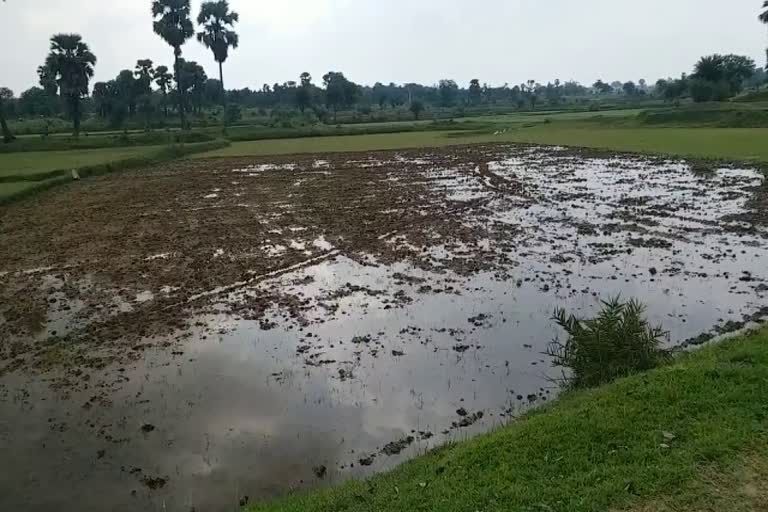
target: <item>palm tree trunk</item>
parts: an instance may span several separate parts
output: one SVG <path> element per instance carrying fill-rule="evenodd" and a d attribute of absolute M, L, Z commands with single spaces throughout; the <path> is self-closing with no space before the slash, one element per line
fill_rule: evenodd
<path fill-rule="evenodd" d="M 226 136 L 227 133 L 227 115 L 226 111 L 227 109 L 226 92 L 224 87 L 223 74 L 223 63 L 218 61 L 219 67 L 220 82 L 221 86 L 222 98 L 223 111 L 222 109 L 223 132 Z"/>
<path fill-rule="evenodd" d="M 179 79 L 180 77 L 180 73 L 179 52 L 175 50 L 175 61 L 174 66 L 176 82 L 177 82 L 178 105 L 181 124 L 182 131 L 187 129 L 184 95 L 182 91 L 182 87 Z"/>
<path fill-rule="evenodd" d="M 9 143 L 15 140 L 15 137 L 10 130 L 7 124 L 4 114 L 2 100 L 0 97 L 0 124 L 2 128 L 3 139 L 5 143 Z"/>
<path fill-rule="evenodd" d="M 70 98 L 71 113 L 73 121 L 74 135 L 76 137 L 78 137 L 80 132 L 80 126 L 81 122 L 80 115 L 80 98 L 73 94 Z"/>

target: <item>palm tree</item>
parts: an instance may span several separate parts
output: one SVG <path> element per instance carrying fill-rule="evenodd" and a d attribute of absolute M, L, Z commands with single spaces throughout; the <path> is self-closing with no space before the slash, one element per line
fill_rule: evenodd
<path fill-rule="evenodd" d="M 182 53 L 181 47 L 194 35 L 194 28 L 190 17 L 191 13 L 190 0 L 153 0 L 152 5 L 152 14 L 154 19 L 153 28 L 156 33 L 174 49 L 174 69 L 178 91 L 178 105 L 182 129 L 187 129 L 184 97 L 179 79 L 179 66 Z"/>
<path fill-rule="evenodd" d="M 173 80 L 173 75 L 169 73 L 167 66 L 161 65 L 156 68 L 154 77 L 156 85 L 157 85 L 162 93 L 163 97 L 164 116 L 168 118 L 167 95 Z"/>
<path fill-rule="evenodd" d="M 137 98 L 139 102 L 139 109 L 145 116 L 145 131 L 149 131 L 150 127 L 150 119 L 152 112 L 152 92 L 151 87 L 154 77 L 155 70 L 153 61 L 149 59 L 138 60 L 134 71 Z"/>
<path fill-rule="evenodd" d="M 765 0 L 763 6 L 764 11 L 759 15 L 759 20 L 763 23 L 768 24 L 768 0 Z M 766 58 L 768 62 L 768 49 L 768 47 L 766 50 Z M 766 65 L 766 70 L 768 70 L 768 63 Z"/>
<path fill-rule="evenodd" d="M 9 143 L 15 140 L 15 138 L 10 130 L 8 126 L 4 115 L 2 99 L 2 94 L 0 94 L 0 125 L 2 129 L 3 139 L 5 143 Z"/>
<path fill-rule="evenodd" d="M 93 75 L 97 59 L 79 34 L 56 34 L 51 39 L 50 52 L 46 59 L 43 69 L 54 83 L 66 103 L 73 121 L 74 135 L 78 136 L 80 131 L 81 111 L 80 107 L 82 97 L 87 95 L 89 90 L 89 82 Z"/>
<path fill-rule="evenodd" d="M 223 63 L 227 60 L 230 48 L 237 49 L 239 42 L 239 36 L 233 29 L 235 24 L 240 20 L 237 12 L 231 12 L 227 0 L 203 2 L 197 22 L 204 28 L 197 35 L 197 40 L 212 51 L 216 62 L 219 64 L 219 72 L 222 91 L 224 93 L 223 68 Z"/>

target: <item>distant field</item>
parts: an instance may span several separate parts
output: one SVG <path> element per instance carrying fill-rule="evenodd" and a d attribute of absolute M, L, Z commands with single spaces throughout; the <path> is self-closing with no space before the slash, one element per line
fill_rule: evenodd
<path fill-rule="evenodd" d="M 437 146 L 466 142 L 477 137 L 447 137 L 457 132 L 426 131 L 424 132 L 413 132 L 347 136 L 310 137 L 298 139 L 288 139 L 253 141 L 233 143 L 230 147 L 197 156 L 201 157 L 251 156 L 283 154 L 326 152 L 364 151 Z"/>
<path fill-rule="evenodd" d="M 552 123 L 516 129 L 497 135 L 491 134 L 458 134 L 454 132 L 415 132 L 411 133 L 273 140 L 234 143 L 228 148 L 194 156 L 201 157 L 253 156 L 301 153 L 385 150 L 419 147 L 435 147 L 460 144 L 501 142 L 519 142 L 590 147 L 622 151 L 660 153 L 676 155 L 751 161 L 768 161 L 768 128 L 751 129 L 721 128 L 604 128 L 597 126 L 572 125 L 568 123 Z"/>

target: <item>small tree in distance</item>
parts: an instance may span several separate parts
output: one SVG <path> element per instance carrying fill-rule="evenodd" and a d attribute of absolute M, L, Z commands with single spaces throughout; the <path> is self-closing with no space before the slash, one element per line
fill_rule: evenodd
<path fill-rule="evenodd" d="M 424 110 L 424 104 L 419 100 L 415 100 L 411 103 L 410 107 L 410 111 L 414 114 L 414 118 L 419 121 L 420 115 Z"/>
<path fill-rule="evenodd" d="M 296 94 L 296 102 L 299 109 L 303 114 L 307 108 L 312 107 L 312 76 L 307 72 L 303 72 L 300 76 L 300 85 L 297 89 Z"/>
<path fill-rule="evenodd" d="M 0 125 L 2 129 L 3 139 L 4 143 L 8 143 L 12 142 L 16 139 L 7 124 L 6 119 L 4 113 L 4 100 L 9 100 L 13 98 L 13 93 L 11 90 L 4 87 L 0 87 Z"/>
<path fill-rule="evenodd" d="M 168 117 L 168 102 L 167 100 L 168 92 L 172 85 L 173 76 L 169 71 L 167 66 L 162 65 L 155 68 L 154 78 L 155 82 L 162 94 L 163 108 L 165 117 Z"/>

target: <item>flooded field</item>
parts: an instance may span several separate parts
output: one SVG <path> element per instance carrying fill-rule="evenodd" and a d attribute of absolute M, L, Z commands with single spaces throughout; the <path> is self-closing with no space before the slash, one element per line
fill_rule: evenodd
<path fill-rule="evenodd" d="M 233 510 L 239 504 L 383 471 L 433 447 L 486 431 L 555 396 L 558 374 L 541 353 L 557 332 L 549 318 L 557 305 L 586 315 L 598 309 L 600 297 L 635 297 L 647 304 L 649 317 L 670 331 L 670 345 L 702 343 L 711 335 L 768 313 L 768 192 L 758 170 L 727 167 L 704 168 L 677 160 L 522 146 L 479 146 L 436 150 L 239 160 L 182 161 L 157 169 L 96 178 L 0 210 L 0 448 L 7 470 L 0 472 L 0 510 L 46 510 L 77 502 L 80 510 Z"/>

